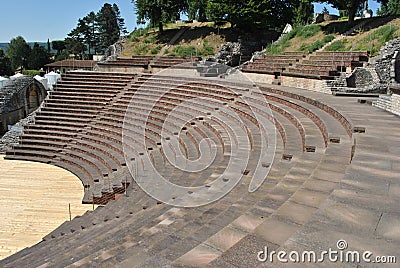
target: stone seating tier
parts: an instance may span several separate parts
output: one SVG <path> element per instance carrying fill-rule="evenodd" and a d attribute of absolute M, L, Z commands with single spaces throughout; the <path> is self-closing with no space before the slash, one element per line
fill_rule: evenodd
<path fill-rule="evenodd" d="M 218 86 L 200 78 L 154 76 L 142 75 L 127 88 L 123 88 L 112 101 L 99 110 L 98 117 L 74 137 L 75 143 L 66 142 L 67 148 L 54 159 L 49 148 L 63 143 L 76 129 L 56 131 L 40 123 L 46 131 L 40 135 L 39 125 L 29 126 L 26 147 L 7 153 L 7 158 L 47 161 L 67 169 L 81 178 L 85 187 L 85 198 L 101 204 L 108 204 L 62 225 L 50 234 L 40 243 L 24 250 L 0 262 L 1 267 L 42 266 L 96 266 L 113 267 L 117 266 L 158 267 L 166 266 L 253 267 L 260 265 L 254 254 L 267 245 L 270 250 L 304 250 L 303 242 L 325 248 L 336 246 L 337 237 L 351 238 L 354 232 L 360 234 L 351 245 L 361 241 L 371 246 L 381 241 L 376 239 L 377 232 L 364 232 L 365 222 L 359 229 L 357 223 L 347 217 L 336 218 L 351 213 L 367 213 L 365 204 L 394 198 L 386 193 L 368 202 L 370 195 L 374 190 L 373 183 L 359 181 L 358 173 L 371 166 L 365 159 L 371 145 L 369 132 L 375 131 L 372 126 L 365 134 L 352 134 L 357 129 L 349 115 L 358 123 L 374 124 L 365 119 L 373 108 L 358 104 L 351 99 L 334 98 L 307 91 L 276 86 L 261 86 L 259 94 L 247 86 L 236 85 L 238 91 L 228 90 L 228 82 L 221 81 Z M 195 120 L 195 127 L 184 123 L 185 129 L 179 136 L 189 158 L 197 157 L 197 142 L 206 134 L 217 144 L 218 151 L 216 161 L 201 175 L 179 172 L 162 159 L 166 157 L 158 150 L 152 150 L 151 154 L 159 172 L 171 175 L 172 180 L 180 185 L 202 185 L 222 172 L 229 159 L 221 149 L 232 144 L 226 141 L 222 122 L 212 118 L 223 112 L 214 109 L 226 103 L 242 120 L 251 133 L 257 133 L 259 126 L 249 109 L 259 110 L 260 116 L 269 117 L 264 113 L 265 97 L 270 103 L 281 138 L 277 139 L 276 155 L 271 164 L 271 171 L 262 186 L 255 193 L 248 193 L 248 185 L 258 162 L 261 145 L 259 137 L 252 135 L 252 149 L 248 168 L 249 174 L 226 196 L 214 203 L 196 208 L 179 208 L 164 204 L 151 198 L 132 181 L 127 181 L 127 164 L 122 162 L 118 170 L 101 179 L 94 175 L 108 168 L 101 158 L 111 167 L 121 161 L 121 132 L 124 113 L 134 95 L 132 114 L 134 120 L 142 120 L 152 100 L 168 87 L 174 87 L 151 113 L 148 142 L 157 142 L 158 134 L 167 114 L 172 115 L 165 128 L 174 131 L 174 126 L 181 128 L 181 123 L 202 111 L 206 114 L 203 121 Z M 209 100 L 199 100 L 175 113 L 170 109 L 190 98 L 195 100 L 198 95 Z M 385 254 L 398 249 L 398 241 L 386 240 Z M 115 140 L 114 144 L 95 143 L 108 136 Z M 394 121 L 380 111 L 376 116 L 384 120 Z M 141 152 L 133 140 L 129 150 Z M 132 134 L 137 136 L 134 123 L 127 128 Z M 69 108 L 69 112 L 79 114 L 79 109 Z M 343 228 L 345 220 L 349 222 L 350 230 Z M 186 87 L 178 87 L 181 81 L 186 81 Z M 370 220 L 367 226 L 380 226 Z M 61 114 L 61 103 L 54 103 Z M 59 138 L 51 143 L 51 135 Z M 373 169 L 381 169 L 383 165 L 375 165 Z M 93 197 L 93 189 L 101 194 Z M 382 212 L 376 210 L 379 220 Z M 381 206 L 390 211 L 390 206 Z M 358 150 L 353 139 L 357 139 Z M 45 144 L 47 134 L 49 143 Z M 138 88 L 145 89 L 137 93 Z M 382 183 L 380 178 L 376 185 Z M 125 188 L 129 182 L 125 196 Z"/>

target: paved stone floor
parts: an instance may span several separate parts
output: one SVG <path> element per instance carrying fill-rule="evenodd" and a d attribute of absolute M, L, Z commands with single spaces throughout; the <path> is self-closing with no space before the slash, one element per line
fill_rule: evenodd
<path fill-rule="evenodd" d="M 43 237 L 67 220 L 69 220 L 69 204 L 71 204 L 71 213 L 72 217 L 83 214 L 87 210 L 93 209 L 91 205 L 82 205 L 81 202 L 83 194 L 83 189 L 80 180 L 72 174 L 60 168 L 49 165 L 24 161 L 17 161 L 3 160 L 4 156 L 0 154 L 0 260 L 22 249 L 33 245 L 41 241 Z"/>

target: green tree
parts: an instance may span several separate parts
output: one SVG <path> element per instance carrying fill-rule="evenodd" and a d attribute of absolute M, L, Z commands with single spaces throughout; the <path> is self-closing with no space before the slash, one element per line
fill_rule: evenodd
<path fill-rule="evenodd" d="M 50 53 L 51 51 L 51 46 L 49 38 L 47 41 L 47 52 Z"/>
<path fill-rule="evenodd" d="M 389 0 L 387 1 L 382 3 L 381 8 L 377 10 L 378 15 L 382 16 L 387 15 L 393 15 L 400 14 L 400 0 Z"/>
<path fill-rule="evenodd" d="M 120 35 L 120 31 L 117 17 L 113 8 L 110 4 L 106 3 L 97 14 L 96 20 L 98 27 L 98 34 L 100 42 L 99 43 L 99 47 L 103 50 L 118 41 Z"/>
<path fill-rule="evenodd" d="M 298 5 L 298 1 L 263 0 L 252 0 L 248 1 L 234 0 L 209 0 L 207 6 L 207 14 L 209 19 L 213 21 L 224 20 L 228 21 L 234 26 L 248 30 L 260 28 L 280 28 L 284 27 L 286 23 L 291 23 L 295 10 Z"/>
<path fill-rule="evenodd" d="M 30 69 L 34 70 L 38 70 L 48 63 L 50 62 L 50 56 L 46 49 L 38 44 L 39 43 L 34 43 L 33 49 L 31 51 L 27 59 L 27 68 Z"/>
<path fill-rule="evenodd" d="M 144 24 L 145 20 L 149 20 L 152 27 L 158 26 L 160 33 L 164 32 L 163 31 L 163 24 L 177 19 L 179 18 L 179 14 L 187 9 L 187 4 L 186 0 L 132 0 L 132 2 L 135 6 L 137 17 L 137 24 Z"/>
<path fill-rule="evenodd" d="M 87 48 L 83 41 L 83 37 L 81 31 L 80 33 L 79 28 L 75 28 L 69 33 L 67 38 L 65 40 L 65 45 L 66 49 L 70 54 L 74 54 L 75 59 L 83 59 L 84 57 L 85 52 Z"/>
<path fill-rule="evenodd" d="M 326 8 L 328 7 L 324 7 L 321 13 L 324 14 L 328 15 L 329 14 L 329 10 Z"/>
<path fill-rule="evenodd" d="M 331 4 L 334 8 L 336 8 L 340 10 L 344 10 L 347 12 L 349 19 L 349 23 L 353 22 L 357 13 L 363 5 L 365 1 L 359 0 L 329 0 L 327 1 L 317 1 L 319 2 L 323 2 Z M 384 3 L 388 1 L 386 0 L 376 0 L 376 2 Z"/>
<path fill-rule="evenodd" d="M 65 43 L 65 41 L 63 40 L 55 40 L 51 42 L 52 48 L 57 51 L 56 54 L 56 55 L 60 55 L 62 51 L 66 48 Z"/>
<path fill-rule="evenodd" d="M 114 3 L 112 7 L 114 11 L 115 15 L 116 16 L 119 29 L 120 33 L 120 36 L 125 35 L 127 35 L 129 33 L 126 28 L 125 23 L 124 17 L 123 19 L 122 17 L 118 6 Z"/>
<path fill-rule="evenodd" d="M 10 59 L 6 56 L 3 50 L 3 49 L 0 48 L 0 75 L 2 76 L 7 75 L 5 76 L 9 76 L 13 74 L 13 69 L 12 71 L 11 63 Z"/>
<path fill-rule="evenodd" d="M 27 58 L 29 57 L 31 50 L 29 46 L 26 42 L 24 38 L 22 36 L 18 36 L 18 37 L 11 39 L 9 46 L 6 52 L 7 57 L 11 60 L 11 65 L 13 70 L 16 70 L 21 67 L 22 69 L 25 67 Z"/>
<path fill-rule="evenodd" d="M 188 19 L 191 20 L 196 20 L 202 22 L 207 21 L 206 12 L 207 5 L 208 1 L 206 0 L 188 0 L 187 2 L 188 6 L 187 7 Z"/>
<path fill-rule="evenodd" d="M 296 8 L 296 11 L 294 23 L 297 25 L 304 25 L 308 24 L 312 21 L 314 13 L 314 7 L 311 1 L 307 0 L 301 0 Z"/>
<path fill-rule="evenodd" d="M 99 43 L 99 39 L 97 33 L 97 18 L 95 12 L 91 12 L 83 18 L 78 20 L 78 30 L 81 34 L 83 42 L 88 46 L 88 53 L 91 54 L 97 54 Z"/>

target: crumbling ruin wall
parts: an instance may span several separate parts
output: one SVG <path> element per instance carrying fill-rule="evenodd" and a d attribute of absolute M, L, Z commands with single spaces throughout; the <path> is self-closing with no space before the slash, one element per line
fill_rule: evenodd
<path fill-rule="evenodd" d="M 394 83 L 399 83 L 396 78 L 400 76 L 399 73 L 399 68 L 395 68 L 399 66 L 399 53 L 395 53 L 400 51 L 400 38 L 398 38 L 390 41 L 380 50 L 379 55 L 371 59 L 371 64 L 373 64 L 378 75 L 381 81 L 381 83 L 387 86 Z"/>
<path fill-rule="evenodd" d="M 25 76 L 16 79 L 0 90 L 0 135 L 3 135 L 7 131 L 9 126 L 14 124 L 38 108 L 47 95 L 47 91 L 41 83 L 29 76 Z"/>

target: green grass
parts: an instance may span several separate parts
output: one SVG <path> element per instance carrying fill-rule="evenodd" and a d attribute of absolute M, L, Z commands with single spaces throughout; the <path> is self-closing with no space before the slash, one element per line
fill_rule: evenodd
<path fill-rule="evenodd" d="M 300 26 L 299 26 L 294 29 L 296 38 L 297 37 L 308 38 L 313 36 L 317 34 L 320 30 L 321 32 L 321 26 L 316 24 L 310 24 L 312 25 Z"/>
<path fill-rule="evenodd" d="M 273 55 L 278 54 L 282 54 L 286 48 L 290 47 L 291 43 L 291 39 L 297 37 L 302 39 L 306 39 L 316 35 L 322 30 L 320 25 L 311 24 L 313 25 L 299 26 L 295 27 L 292 31 L 285 35 L 278 43 L 270 44 L 266 49 L 267 54 L 271 54 Z M 310 45 L 303 44 L 299 50 L 306 52 L 311 52 L 323 46 L 320 44 L 324 41 L 317 41 Z"/>
<path fill-rule="evenodd" d="M 376 39 L 383 43 L 385 43 L 393 39 L 394 38 L 394 34 L 397 30 L 397 27 L 389 25 L 387 25 L 377 29 L 374 33 L 374 39 Z"/>
<path fill-rule="evenodd" d="M 167 54 L 170 56 L 190 57 L 195 56 L 207 56 L 214 55 L 215 53 L 214 48 L 208 45 L 208 42 L 204 41 L 204 43 L 202 47 L 198 47 L 197 51 L 195 46 L 186 46 L 182 45 L 174 47 L 171 53 Z"/>
<path fill-rule="evenodd" d="M 373 55 L 377 54 L 382 46 L 387 42 L 397 37 L 396 34 L 397 29 L 398 31 L 398 27 L 394 26 L 387 25 L 370 32 L 369 35 L 358 41 L 354 48 L 354 50 L 366 50 L 370 51 Z"/>
<path fill-rule="evenodd" d="M 337 41 L 336 41 L 332 43 L 332 44 L 325 48 L 326 51 L 346 51 L 346 47 L 343 41 L 341 40 Z"/>
<path fill-rule="evenodd" d="M 278 54 L 282 54 L 285 50 L 286 48 L 290 46 L 290 39 L 291 39 L 295 36 L 293 35 L 292 37 L 291 33 L 287 33 L 279 42 L 275 43 L 273 43 L 267 46 L 266 51 L 267 54 L 275 55 Z"/>
<path fill-rule="evenodd" d="M 22 74 L 31 76 L 33 77 L 37 75 L 40 75 L 40 70 L 25 70 L 25 68 L 22 72 Z"/>
<path fill-rule="evenodd" d="M 139 44 L 134 47 L 134 51 L 135 55 L 146 55 L 148 53 L 149 49 L 148 45 L 143 44 Z"/>
<path fill-rule="evenodd" d="M 310 53 L 315 51 L 321 48 L 324 44 L 324 42 L 320 40 L 318 40 L 311 44 L 307 44 L 303 43 L 299 49 L 299 51 L 306 52 Z"/>
<path fill-rule="evenodd" d="M 143 42 L 147 44 L 150 44 L 158 42 L 157 41 L 156 37 L 153 36 L 153 37 L 143 39 Z"/>
<path fill-rule="evenodd" d="M 134 36 L 132 38 L 131 36 L 131 41 L 134 42 L 139 42 L 140 40 L 138 37 Z"/>
<path fill-rule="evenodd" d="M 152 49 L 151 49 L 150 53 L 153 55 L 158 54 L 160 51 L 162 47 L 159 45 L 158 46 Z"/>
<path fill-rule="evenodd" d="M 323 40 L 324 44 L 328 43 L 335 39 L 336 38 L 332 35 L 328 35 L 324 37 Z"/>
<path fill-rule="evenodd" d="M 182 57 L 188 57 L 195 56 L 196 54 L 196 48 L 193 46 L 176 46 L 178 47 L 174 47 L 173 51 L 171 52 L 175 55 Z"/>

